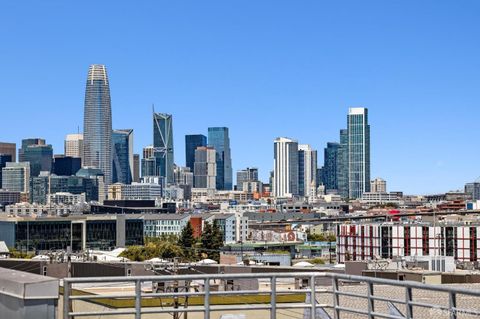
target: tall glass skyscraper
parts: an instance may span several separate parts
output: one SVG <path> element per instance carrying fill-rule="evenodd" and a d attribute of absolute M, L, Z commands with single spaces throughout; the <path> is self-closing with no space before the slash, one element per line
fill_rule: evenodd
<path fill-rule="evenodd" d="M 209 127 L 208 130 L 208 145 L 216 150 L 217 175 L 216 178 L 216 190 L 232 190 L 233 184 L 233 178 L 231 152 L 230 148 L 229 129 L 226 127 Z"/>
<path fill-rule="evenodd" d="M 133 157 L 133 129 L 125 129 L 123 130 L 113 130 L 112 135 L 113 150 L 112 177 L 112 182 L 115 183 L 131 184 L 133 180 L 133 172 L 134 168 Z"/>
<path fill-rule="evenodd" d="M 103 172 L 105 177 L 105 184 L 111 184 L 112 180 L 112 127 L 111 102 L 109 84 L 106 67 L 103 65 L 91 65 L 89 69 L 86 86 L 84 113 L 84 161 L 83 166 L 97 168 Z"/>
<path fill-rule="evenodd" d="M 348 177 L 349 179 L 348 168 L 348 130 L 343 128 L 340 132 L 340 146 L 338 152 L 337 175 L 338 193 L 342 198 L 347 199 L 349 195 L 349 191 L 348 190 L 349 186 Z"/>
<path fill-rule="evenodd" d="M 370 192 L 370 127 L 368 123 L 368 108 L 350 108 L 348 116 L 348 159 L 349 169 L 349 198 L 356 199 L 360 198 L 364 192 Z"/>
<path fill-rule="evenodd" d="M 30 162 L 30 176 L 34 177 L 39 176 L 41 171 L 46 171 L 50 173 L 52 171 L 53 157 L 53 149 L 51 145 L 47 144 L 44 139 L 38 138 L 31 138 L 22 140 L 22 146 L 19 150 L 19 158 L 20 162 Z"/>
<path fill-rule="evenodd" d="M 323 179 L 326 190 L 338 190 L 338 165 L 339 151 L 340 145 L 339 143 L 329 142 L 326 147 L 324 151 L 324 175 Z"/>
<path fill-rule="evenodd" d="M 299 175 L 298 142 L 292 139 L 280 137 L 274 140 L 274 164 L 273 187 L 273 192 L 275 197 L 291 197 L 299 194 L 298 175 Z"/>
<path fill-rule="evenodd" d="M 207 146 L 207 137 L 203 135 L 199 134 L 195 134 L 197 135 L 186 135 L 185 138 L 185 147 L 186 163 L 186 167 L 189 167 L 192 172 L 194 171 L 195 155 L 195 150 L 199 147 L 203 147 Z"/>
<path fill-rule="evenodd" d="M 173 134 L 173 120 L 172 115 L 161 113 L 153 113 L 153 117 L 154 153 L 156 170 L 155 175 L 164 177 L 167 184 L 174 184 L 174 157 Z"/>
<path fill-rule="evenodd" d="M 298 192 L 300 196 L 303 196 L 308 198 L 314 196 L 316 189 L 317 160 L 317 151 L 312 149 L 310 145 L 302 144 L 298 146 L 298 174 L 299 178 L 298 185 Z"/>

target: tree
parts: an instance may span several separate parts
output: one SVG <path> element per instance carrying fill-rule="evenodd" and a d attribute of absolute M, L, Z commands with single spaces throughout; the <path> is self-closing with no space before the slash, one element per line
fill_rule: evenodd
<path fill-rule="evenodd" d="M 195 245 L 195 239 L 193 233 L 193 228 L 190 222 L 191 221 L 189 221 L 182 231 L 180 237 L 178 241 L 179 246 L 184 250 L 184 255 L 186 259 L 191 260 L 194 255 L 194 253 L 193 249 Z"/>
<path fill-rule="evenodd" d="M 219 261 L 220 257 L 220 248 L 223 247 L 223 233 L 218 225 L 217 221 L 214 221 L 213 225 L 207 221 L 205 224 L 204 229 L 202 233 L 201 239 L 202 247 L 203 248 L 202 253 L 209 258 L 214 260 Z"/>

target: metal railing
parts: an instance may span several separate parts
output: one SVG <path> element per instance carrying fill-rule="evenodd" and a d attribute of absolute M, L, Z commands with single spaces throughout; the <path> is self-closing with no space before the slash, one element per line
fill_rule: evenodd
<path fill-rule="evenodd" d="M 331 318 L 340 319 L 347 315 L 351 318 L 367 318 L 408 319 L 428 317 L 456 319 L 480 317 L 480 290 L 474 290 L 410 282 L 328 273 L 314 272 L 310 273 L 220 274 L 173 276 L 124 277 L 106 278 L 66 278 L 63 282 L 63 319 L 96 316 L 111 316 L 130 315 L 137 319 L 141 319 L 142 315 L 161 314 L 202 313 L 204 319 L 210 319 L 212 313 L 263 311 L 269 314 L 271 319 L 281 318 L 285 311 L 291 311 L 287 317 L 298 318 Z M 141 285 L 163 282 L 177 282 L 179 281 L 200 283 L 201 290 L 193 291 L 187 289 L 181 293 L 178 289 L 169 292 L 144 292 Z M 228 291 L 212 291 L 212 282 L 226 283 L 238 280 L 251 280 L 262 284 L 264 289 Z M 178 301 L 180 297 L 186 300 L 194 297 L 201 298 L 201 305 L 163 304 L 161 306 L 143 305 L 149 300 L 170 298 Z M 88 293 L 86 287 L 111 287 L 117 285 L 126 284 L 131 286 L 127 293 L 101 294 Z M 239 299 L 259 295 L 267 297 L 263 302 L 252 302 L 252 297 L 243 303 L 218 303 L 218 297 Z M 85 302 L 96 305 L 104 305 L 102 309 L 89 311 L 74 311 L 74 308 L 85 310 L 85 304 L 73 307 L 76 302 Z M 109 303 L 119 300 L 132 302 L 116 309 Z M 416 298 L 417 291 L 423 291 L 430 299 L 422 297 Z M 460 300 L 468 300 L 463 307 L 458 305 Z M 421 309 L 428 310 L 427 315 L 421 314 Z M 331 281 L 331 285 L 325 285 L 326 280 Z M 288 301 L 288 296 L 297 296 Z M 304 299 L 298 303 L 298 296 Z M 213 302 L 217 297 L 217 304 Z"/>

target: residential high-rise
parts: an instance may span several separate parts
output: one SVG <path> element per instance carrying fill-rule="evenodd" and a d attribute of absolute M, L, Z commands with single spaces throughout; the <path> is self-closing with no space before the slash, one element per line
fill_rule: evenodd
<path fill-rule="evenodd" d="M 106 186 L 112 182 L 112 124 L 111 103 L 109 82 L 105 65 L 91 65 L 89 69 L 86 85 L 84 112 L 84 161 L 82 165 L 85 167 L 99 168 L 104 174 Z"/>
<path fill-rule="evenodd" d="M 124 129 L 122 130 L 112 130 L 112 147 L 113 151 L 112 174 L 112 183 L 132 184 L 133 178 L 134 163 L 133 156 L 133 129 Z"/>
<path fill-rule="evenodd" d="M 194 168 L 195 156 L 195 151 L 198 147 L 202 147 L 207 146 L 207 137 L 203 135 L 199 134 L 195 134 L 197 135 L 186 135 L 185 138 L 185 150 L 186 162 L 186 166 L 187 168 L 188 166 L 193 173 Z"/>
<path fill-rule="evenodd" d="M 134 154 L 133 157 L 133 166 L 134 164 L 133 171 L 133 182 L 138 183 L 140 182 L 140 155 L 138 154 Z"/>
<path fill-rule="evenodd" d="M 233 178 L 231 152 L 230 146 L 229 129 L 226 127 L 209 127 L 208 130 L 208 145 L 214 148 L 216 152 L 217 175 L 216 178 L 216 190 L 232 190 L 233 184 Z"/>
<path fill-rule="evenodd" d="M 338 150 L 337 167 L 337 179 L 338 193 L 343 199 L 347 199 L 349 195 L 348 189 L 349 185 L 348 178 L 349 180 L 348 167 L 349 167 L 348 162 L 348 130 L 343 128 L 340 132 L 340 145 Z"/>
<path fill-rule="evenodd" d="M 83 163 L 84 151 L 84 147 L 83 134 L 68 134 L 65 139 L 64 146 L 64 152 L 67 157 L 81 158 L 82 163 Z"/>
<path fill-rule="evenodd" d="M 195 188 L 201 188 L 216 189 L 216 175 L 217 171 L 216 162 L 216 150 L 211 147 L 198 147 L 195 152 L 194 175 L 194 184 Z"/>
<path fill-rule="evenodd" d="M 153 113 L 153 123 L 154 155 L 156 162 L 155 175 L 164 177 L 167 184 L 173 184 L 174 180 L 173 172 L 174 166 L 174 156 L 173 133 L 173 120 L 172 115 L 161 113 Z"/>
<path fill-rule="evenodd" d="M 6 154 L 11 155 L 12 159 L 11 162 L 16 162 L 16 145 L 17 144 L 13 143 L 0 142 L 0 154 Z"/>
<path fill-rule="evenodd" d="M 302 144 L 298 146 L 298 178 L 299 176 L 298 185 L 298 192 L 300 196 L 311 197 L 315 194 L 316 188 L 317 161 L 317 151 L 312 149 L 310 145 Z"/>
<path fill-rule="evenodd" d="M 6 167 L 6 163 L 11 162 L 12 162 L 12 155 L 10 154 L 1 154 L 0 152 L 0 187 L 1 189 L 2 181 L 2 168 Z"/>
<path fill-rule="evenodd" d="M 2 189 L 15 192 L 29 193 L 30 167 L 30 162 L 20 162 L 18 163 L 6 163 L 6 166 L 2 170 Z"/>
<path fill-rule="evenodd" d="M 39 175 L 41 171 L 46 171 L 50 173 L 52 171 L 53 157 L 53 149 L 51 145 L 47 145 L 44 139 L 38 138 L 31 138 L 22 140 L 22 146 L 19 150 L 19 158 L 20 162 L 30 162 L 30 176 L 34 177 Z"/>
<path fill-rule="evenodd" d="M 251 182 L 258 181 L 258 168 L 245 168 L 247 169 L 237 171 L 236 188 L 237 191 L 244 191 L 243 186 L 245 182 Z"/>
<path fill-rule="evenodd" d="M 299 194 L 298 179 L 298 142 L 288 138 L 281 137 L 274 140 L 274 167 L 273 190 L 274 197 L 291 197 Z"/>
<path fill-rule="evenodd" d="M 370 192 L 375 193 L 387 193 L 387 185 L 386 181 L 380 178 L 377 178 L 371 181 L 371 183 Z"/>
<path fill-rule="evenodd" d="M 339 154 L 340 144 L 338 143 L 329 142 L 326 147 L 324 151 L 324 183 L 326 190 L 332 191 L 333 190 L 338 190 L 338 172 Z"/>
<path fill-rule="evenodd" d="M 370 192 L 370 127 L 368 123 L 368 108 L 350 108 L 348 116 L 348 131 L 349 181 L 349 198 L 356 199 L 360 198 L 364 192 Z"/>

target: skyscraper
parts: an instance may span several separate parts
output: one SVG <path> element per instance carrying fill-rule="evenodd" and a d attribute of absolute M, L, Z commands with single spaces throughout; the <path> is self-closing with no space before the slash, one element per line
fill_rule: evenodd
<path fill-rule="evenodd" d="M 133 182 L 137 183 L 140 182 L 140 155 L 138 154 L 134 154 L 133 157 L 133 166 L 134 164 L 133 171 Z"/>
<path fill-rule="evenodd" d="M 211 147 L 198 147 L 195 152 L 194 175 L 194 184 L 195 188 L 202 188 L 215 189 L 216 185 L 216 174 L 218 171 L 216 165 L 216 150 Z"/>
<path fill-rule="evenodd" d="M 209 127 L 208 130 L 208 145 L 214 148 L 216 152 L 217 175 L 216 178 L 216 190 L 231 190 L 233 186 L 231 150 L 230 148 L 229 129 L 226 127 Z"/>
<path fill-rule="evenodd" d="M 338 143 L 329 142 L 326 147 L 324 151 L 324 177 L 323 179 L 326 190 L 338 190 L 338 172 L 339 154 L 340 144 Z"/>
<path fill-rule="evenodd" d="M 317 160 L 317 151 L 312 149 L 310 145 L 302 144 L 298 146 L 298 172 L 299 176 L 298 187 L 298 192 L 300 196 L 309 197 L 314 196 L 316 189 Z"/>
<path fill-rule="evenodd" d="M 54 157 L 54 161 L 53 168 L 52 170 L 55 175 L 62 176 L 71 176 L 76 174 L 81 168 L 81 159 L 82 158 L 59 155 L 55 155 Z"/>
<path fill-rule="evenodd" d="M 11 162 L 16 162 L 16 145 L 17 144 L 13 143 L 0 142 L 0 154 L 6 154 L 11 155 L 12 159 Z"/>
<path fill-rule="evenodd" d="M 91 65 L 89 69 L 86 85 L 84 112 L 84 160 L 83 167 L 99 168 L 104 174 L 106 185 L 111 184 L 112 178 L 112 126 L 111 103 L 109 84 L 106 67 L 103 65 Z"/>
<path fill-rule="evenodd" d="M 2 189 L 6 190 L 19 192 L 24 193 L 29 193 L 30 167 L 30 162 L 20 162 L 18 163 L 6 163 L 6 166 L 2 170 Z"/>
<path fill-rule="evenodd" d="M 12 158 L 11 154 L 1 154 L 0 152 L 0 187 L 1 189 L 2 181 L 2 168 L 6 167 L 6 163 L 11 162 L 12 162 Z"/>
<path fill-rule="evenodd" d="M 298 195 L 298 142 L 288 138 L 281 137 L 274 140 L 274 167 L 273 190 L 274 197 L 290 197 Z"/>
<path fill-rule="evenodd" d="M 112 133 L 113 158 L 112 169 L 112 183 L 116 183 L 131 184 L 133 180 L 134 161 L 133 158 L 133 129 L 124 129 L 122 130 L 113 130 Z"/>
<path fill-rule="evenodd" d="M 64 152 L 66 157 L 82 158 L 81 159 L 82 163 L 83 163 L 84 151 L 83 134 L 68 134 L 65 139 L 64 146 Z"/>
<path fill-rule="evenodd" d="M 154 155 L 156 163 L 155 175 L 164 177 L 167 184 L 174 184 L 174 179 L 173 173 L 174 167 L 174 157 L 173 134 L 173 120 L 172 115 L 168 114 L 153 112 L 153 119 Z"/>
<path fill-rule="evenodd" d="M 22 140 L 22 146 L 19 150 L 19 158 L 20 162 L 30 162 L 30 176 L 34 177 L 39 176 L 41 171 L 46 171 L 50 173 L 52 171 L 53 157 L 53 149 L 51 145 L 47 144 L 44 139 L 38 138 L 31 138 Z"/>
<path fill-rule="evenodd" d="M 247 169 L 237 171 L 237 178 L 236 182 L 237 182 L 236 190 L 239 191 L 244 191 L 243 186 L 245 182 L 251 182 L 258 181 L 258 168 L 245 168 Z"/>
<path fill-rule="evenodd" d="M 338 192 L 341 197 L 345 199 L 349 198 L 349 193 L 348 189 L 349 185 L 348 178 L 349 178 L 348 169 L 349 168 L 348 161 L 349 163 L 348 156 L 348 130 L 343 128 L 340 132 L 340 146 L 338 152 L 337 174 L 337 178 Z"/>
<path fill-rule="evenodd" d="M 199 134 L 195 134 L 197 135 L 186 135 L 185 138 L 185 150 L 186 162 L 186 166 L 187 168 L 188 166 L 193 173 L 194 168 L 195 156 L 195 151 L 198 147 L 207 146 L 207 137 L 203 135 Z"/>
<path fill-rule="evenodd" d="M 348 116 L 348 144 L 349 184 L 349 198 L 356 199 L 360 198 L 364 192 L 370 192 L 370 127 L 368 123 L 368 108 L 350 108 Z"/>

